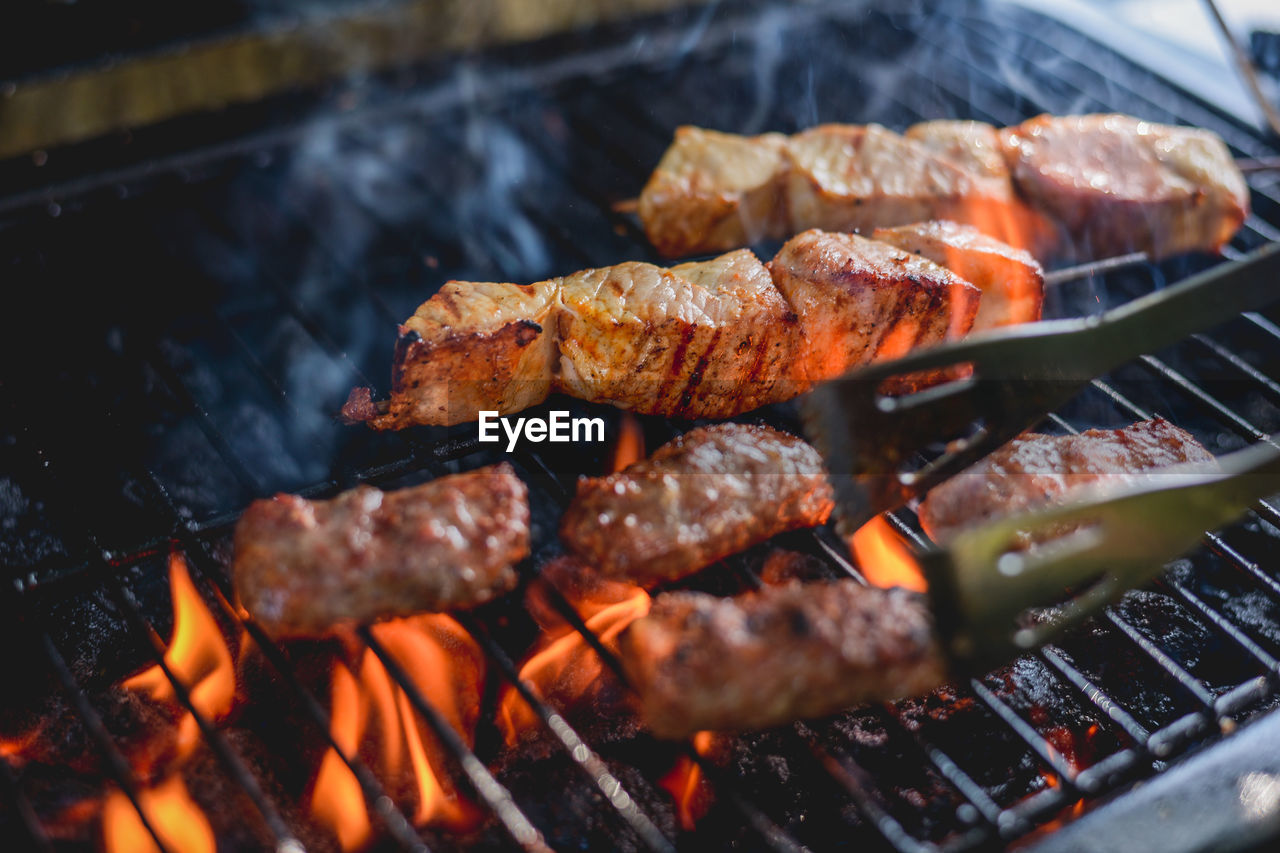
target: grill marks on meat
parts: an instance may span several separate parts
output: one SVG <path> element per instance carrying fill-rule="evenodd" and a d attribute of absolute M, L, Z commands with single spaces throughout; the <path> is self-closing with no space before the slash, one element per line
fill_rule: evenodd
<path fill-rule="evenodd" d="M 747 138 L 682 126 L 639 197 L 639 213 L 650 241 L 667 258 L 730 248 L 811 228 L 866 231 L 928 219 L 952 219 L 1030 249 L 1036 256 L 1099 257 L 1144 249 L 1157 257 L 1195 249 L 1215 251 L 1231 238 L 1248 213 L 1248 190 L 1224 143 L 1209 131 L 1149 123 L 1118 115 L 1039 117 L 1006 130 L 975 122 L 936 121 L 917 124 L 901 136 L 880 126 L 823 125 L 789 137 L 772 134 Z"/>
<path fill-rule="evenodd" d="M 233 579 L 241 604 L 274 636 L 320 636 L 342 626 L 421 612 L 474 607 L 510 590 L 518 581 L 513 565 L 529 554 L 529 512 L 526 487 L 506 463 L 438 479 L 392 493 L 361 485 L 330 500 L 313 501 L 285 494 L 253 502 L 236 525 Z"/>
<path fill-rule="evenodd" d="M 1004 326 L 1041 320 L 1044 294 L 1043 268 L 1029 253 L 985 235 L 977 228 L 948 221 L 918 223 L 892 228 L 877 228 L 873 233 L 873 239 L 921 256 L 949 269 L 981 291 L 983 295 L 971 328 L 974 333 Z"/>
<path fill-rule="evenodd" d="M 800 718 L 820 716 L 862 703 L 920 694 L 945 682 L 946 668 L 934 639 L 931 620 L 924 597 L 904 590 L 869 588 L 853 580 L 768 587 L 727 600 L 695 591 L 658 595 L 647 614 L 627 628 L 620 637 L 620 658 L 639 697 L 642 719 L 659 737 L 682 738 L 704 729 L 737 731 L 764 728 Z"/>
<path fill-rule="evenodd" d="M 795 317 L 764 266 L 749 250 L 739 250 L 705 262 L 684 264 L 667 269 L 644 263 L 626 263 L 561 279 L 561 309 L 558 320 L 560 357 L 556 389 L 582 399 L 614 403 L 640 412 L 679 417 L 725 417 L 799 394 L 789 374 L 789 361 L 797 342 Z"/>
<path fill-rule="evenodd" d="M 561 523 L 561 539 L 578 558 L 605 575 L 649 586 L 682 577 L 784 531 L 823 524 L 833 508 L 833 496 L 818 453 L 803 440 L 767 427 L 735 424 L 696 428 L 661 447 L 648 458 L 604 478 L 580 478 L 577 492 Z"/>
<path fill-rule="evenodd" d="M 889 245 L 850 234 L 808 230 L 787 242 L 768 266 L 776 284 L 794 310 L 805 333 L 796 360 L 798 379 L 804 387 L 841 374 L 857 364 L 900 356 L 914 348 L 965 336 L 973 323 L 982 293 L 973 285 L 938 264 Z"/>
<path fill-rule="evenodd" d="M 354 397 L 343 414 L 382 430 L 421 424 L 454 424 L 476 419 L 480 410 L 516 411 L 537 404 L 556 391 L 649 414 L 690 418 L 724 418 L 794 397 L 814 384 L 873 359 L 898 355 L 910 348 L 964 335 L 972 323 L 982 293 L 943 267 L 902 250 L 858 237 L 810 231 L 788 242 L 767 268 L 748 249 L 668 268 L 633 261 L 531 285 L 450 282 L 401 326 L 388 411 L 382 415 Z"/>
<path fill-rule="evenodd" d="M 1213 456 L 1185 431 L 1158 417 L 1116 430 L 1089 430 L 1079 435 L 1057 436 L 1029 433 L 1020 436 L 975 465 L 930 491 L 918 509 L 921 525 L 933 540 L 944 544 L 960 532 L 988 520 L 1068 502 L 1084 490 L 1120 488 L 1136 484 L 1161 469 L 1185 463 L 1213 464 Z"/>

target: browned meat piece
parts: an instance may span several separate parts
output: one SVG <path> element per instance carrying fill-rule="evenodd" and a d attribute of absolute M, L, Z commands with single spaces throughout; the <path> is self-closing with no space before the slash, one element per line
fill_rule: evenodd
<path fill-rule="evenodd" d="M 580 480 L 577 493 L 561 522 L 561 539 L 577 557 L 603 574 L 647 586 L 679 578 L 781 532 L 824 523 L 834 504 L 819 454 L 803 440 L 763 426 L 724 424 L 692 430 L 661 447 L 648 458 L 610 476 Z"/>
<path fill-rule="evenodd" d="M 274 636 L 319 636 L 342 626 L 420 612 L 474 607 L 511 589 L 518 580 L 513 565 L 529 553 L 529 513 L 526 488 L 508 464 L 502 464 L 438 479 L 391 493 L 363 485 L 322 502 L 285 494 L 252 503 L 238 523 L 234 539 L 233 581 L 241 604 Z"/>
<path fill-rule="evenodd" d="M 689 591 L 657 596 L 648 614 L 628 627 L 619 638 L 622 664 L 639 697 L 642 719 L 657 737 L 680 738 L 702 729 L 736 731 L 764 728 L 797 719 L 826 715 L 864 702 L 884 701 L 925 692 L 945 682 L 946 668 L 933 635 L 931 618 L 923 596 L 903 590 L 870 588 L 850 580 L 807 584 L 791 583 L 728 599 Z"/>
<path fill-rule="evenodd" d="M 1079 435 L 1057 436 L 1029 433 L 1020 436 L 975 465 L 930 491 L 918 510 L 923 528 L 936 542 L 945 543 L 963 530 L 991 519 L 1063 503 L 1087 488 L 1120 488 L 1154 475 L 1158 469 L 1183 463 L 1212 463 L 1214 457 L 1188 433 L 1158 417 L 1116 430 L 1089 430 Z"/>
<path fill-rule="evenodd" d="M 874 239 L 922 256 L 950 270 L 982 291 L 982 299 L 972 325 L 974 333 L 1002 326 L 1038 321 L 1041 317 L 1044 292 L 1042 267 L 1030 254 L 987 236 L 974 227 L 946 221 L 934 221 L 889 228 L 877 228 L 873 234 Z"/>
<path fill-rule="evenodd" d="M 720 251 L 750 244 L 765 237 L 787 237 L 786 207 L 782 202 L 782 180 L 785 174 L 785 137 L 779 134 L 746 137 L 692 127 L 678 127 L 673 141 L 650 178 L 639 198 L 639 214 L 650 240 L 666 258 L 691 254 L 690 245 L 698 251 Z"/>
<path fill-rule="evenodd" d="M 787 182 L 787 205 L 793 230 L 812 227 L 835 231 L 869 230 L 876 226 L 889 226 L 936 218 L 974 219 L 996 221 L 1006 218 L 998 211 L 1012 200 L 1007 189 L 993 196 L 987 193 L 992 181 L 972 173 L 923 144 L 873 124 L 865 126 L 823 125 L 791 137 L 787 149 L 791 161 Z"/>
<path fill-rule="evenodd" d="M 1004 131 L 1005 151 L 1019 192 L 1033 205 L 1053 218 L 1066 233 L 1066 254 L 1082 257 L 1104 257 L 1143 249 L 1157 258 L 1191 250 L 1217 251 L 1237 232 L 1249 210 L 1248 189 L 1226 146 L 1218 136 L 1205 130 L 1156 124 L 1123 115 L 1043 116 Z"/>
<path fill-rule="evenodd" d="M 449 281 L 400 327 L 393 366 L 392 395 L 388 413 L 367 420 L 377 429 L 397 428 L 411 424 L 450 424 L 474 420 L 480 410 L 498 410 L 505 415 L 538 404 L 550 393 L 551 377 L 557 357 L 554 311 L 559 307 L 559 286 L 554 282 L 541 282 L 526 286 L 504 283 Z M 343 411 L 353 419 L 368 413 L 366 406 Z"/>
<path fill-rule="evenodd" d="M 1010 173 L 1002 152 L 1000 135 L 996 127 L 982 122 L 958 120 L 934 120 L 916 124 L 908 128 L 903 135 L 933 154 L 943 158 L 965 171 L 971 180 L 981 188 L 983 194 L 992 198 L 1013 199 L 1014 193 Z"/>
<path fill-rule="evenodd" d="M 936 121 L 917 124 L 902 136 L 877 125 L 823 125 L 787 138 L 773 133 L 750 138 L 683 127 L 640 196 L 638 213 L 657 249 L 669 257 L 723 249 L 810 228 L 864 231 L 938 217 L 972 225 L 988 235 L 1028 250 L 1037 257 L 1101 257 L 1142 249 L 1159 256 L 1192 249 L 1217 250 L 1238 230 L 1248 210 L 1247 189 L 1223 142 L 1209 131 L 1152 124 L 1128 117 L 1107 115 L 1036 119 L 1005 131 L 978 122 Z"/>
<path fill-rule="evenodd" d="M 451 282 L 402 325 L 387 413 L 357 393 L 343 412 L 380 430 L 420 424 L 452 424 L 476 419 L 481 410 L 515 411 L 542 401 L 552 390 L 645 413 L 690 418 L 724 418 L 796 396 L 815 383 L 872 360 L 966 334 L 976 313 L 980 291 L 940 266 L 896 248 L 860 238 L 812 231 L 790 240 L 767 268 L 747 249 L 667 269 L 634 261 L 531 285 Z"/>
<path fill-rule="evenodd" d="M 691 418 L 723 418 L 800 394 L 791 377 L 791 362 L 798 335 L 795 316 L 764 265 L 748 250 L 739 250 L 705 262 L 684 264 L 667 269 L 644 263 L 628 263 L 561 278 L 561 309 L 558 320 L 560 358 L 556 389 L 582 399 L 613 403 L 642 413 Z"/>
<path fill-rule="evenodd" d="M 972 325 L 982 295 L 978 289 L 938 264 L 890 246 L 854 235 L 808 230 L 787 242 L 768 266 L 774 281 L 798 317 L 803 334 L 795 373 L 804 388 L 873 360 L 897 357 L 912 349 L 964 336 Z"/>

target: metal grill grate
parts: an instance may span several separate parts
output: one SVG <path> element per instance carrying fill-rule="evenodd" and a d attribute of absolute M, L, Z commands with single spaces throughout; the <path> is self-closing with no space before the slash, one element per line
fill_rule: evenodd
<path fill-rule="evenodd" d="M 239 630 L 267 662 L 302 722 L 352 770 L 387 845 L 417 850 L 428 845 L 370 767 L 331 739 L 328 714 L 284 649 L 234 609 L 224 567 L 230 527 L 248 499 L 280 489 L 325 496 L 358 481 L 386 485 L 480 464 L 485 455 L 467 430 L 429 430 L 379 437 L 340 431 L 327 417 L 348 387 L 384 374 L 391 329 L 447 275 L 521 281 L 649 253 L 633 223 L 609 219 L 610 202 L 635 192 L 679 122 L 745 131 L 796 129 L 822 120 L 908 122 L 954 114 L 1009 125 L 1037 112 L 1116 110 L 1213 128 L 1243 157 L 1277 153 L 1252 131 L 1136 68 L 1077 33 L 1022 11 L 975 5 L 901 16 L 820 6 L 789 12 L 763 4 L 699 13 L 650 33 L 656 52 L 623 39 L 564 58 L 519 54 L 482 58 L 445 84 L 425 85 L 238 149 L 229 160 L 187 158 L 181 170 L 148 179 L 143 196 L 125 204 L 135 182 L 45 199 L 45 213 L 7 206 L 12 222 L 0 236 L 0 257 L 12 258 L 11 285 L 59 295 L 81 293 L 96 268 L 136 272 L 119 298 L 85 296 L 108 319 L 67 330 L 63 349 L 28 377 L 6 376 L 10 476 L 40 507 L 30 518 L 37 543 L 12 577 L 13 631 L 38 654 L 78 716 L 109 777 L 137 808 L 139 786 L 78 661 L 84 624 L 61 622 L 60 603 L 81 598 L 112 618 L 140 660 L 163 664 L 164 637 L 142 580 L 170 547 L 187 557 L 201 593 L 230 637 Z M 938 792 L 946 813 L 925 818 L 876 772 L 885 756 L 828 727 L 801 726 L 775 736 L 835 794 L 814 799 L 807 826 L 762 797 L 755 782 L 684 745 L 753 846 L 801 850 L 832 827 L 897 850 L 965 850 L 1024 837 L 1081 801 L 1095 803 L 1230 730 L 1280 698 L 1278 507 L 1265 501 L 1249 523 L 1208 537 L 1200 554 L 1154 586 L 1161 601 L 1198 627 L 1231 676 L 1224 684 L 1150 630 L 1142 602 L 1120 604 L 1086 632 L 1153 677 L 1126 693 L 1080 636 L 1029 658 L 1058 704 L 1097 722 L 1113 747 L 1081 769 L 1052 746 L 1021 687 L 978 678 L 958 688 L 974 712 L 929 723 L 915 702 L 860 711 Z M 1280 417 L 1280 327 L 1265 314 L 1248 314 L 1228 327 L 1149 356 L 1101 380 L 1051 421 L 1061 432 L 1163 414 L 1191 429 L 1216 453 L 1268 438 Z M 578 814 L 582 827 L 549 825 L 496 778 L 369 631 L 360 634 L 451 757 L 455 778 L 517 848 L 540 851 L 603 821 L 620 845 L 662 851 L 693 843 L 647 810 L 594 744 L 516 675 L 521 652 L 481 614 L 460 619 L 500 678 L 528 702 L 547 733 L 598 794 L 599 815 Z M 292 849 L 305 829 L 263 786 L 243 750 L 194 707 L 182 682 L 164 670 L 248 817 L 247 843 Z M 1099 309 L 1180 278 L 1211 259 L 1183 258 L 1062 288 L 1050 301 L 1059 313 Z M 553 519 L 570 497 L 575 474 L 599 472 L 600 460 L 521 450 L 514 460 L 541 513 Z M 10 827 L 44 850 L 55 845 L 27 791 L 23 770 L 0 754 Z M 1228 256 L 1280 237 L 1280 189 L 1259 174 L 1252 185 L 1255 210 Z M 978 766 L 954 744 L 985 726 L 1025 757 L 1027 784 L 1013 784 L 1020 768 Z M 825 559 L 829 576 L 860 576 L 824 530 L 788 542 Z M 565 599 L 552 592 L 556 608 L 620 677 L 618 663 Z M 713 569 L 744 587 L 760 582 L 744 559 Z M 912 512 L 889 517 L 906 541 L 925 544 Z M 650 440 L 673 436 L 680 426 L 650 421 Z M 516 164 L 514 175 L 483 167 L 497 154 Z M 160 321 L 126 316 L 153 301 Z M 1246 597 L 1262 616 L 1250 622 L 1237 605 Z M 523 569 L 535 576 L 547 549 Z"/>

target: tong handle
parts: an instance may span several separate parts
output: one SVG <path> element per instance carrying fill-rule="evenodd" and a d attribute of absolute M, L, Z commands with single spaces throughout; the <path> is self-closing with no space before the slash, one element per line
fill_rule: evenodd
<path fill-rule="evenodd" d="M 1280 448 L 1269 441 L 1218 459 L 1218 471 L 1187 470 L 1190 466 L 1152 475 L 1160 482 L 1129 489 L 1120 494 L 1001 520 L 960 534 L 945 550 L 930 550 L 922 559 L 941 639 L 954 665 L 967 672 L 981 672 L 1046 642 L 1157 575 L 1165 564 L 1195 547 L 1205 532 L 1233 522 L 1260 499 L 1280 492 Z M 1060 605 L 1052 618 L 1019 625 L 1019 619 L 1031 608 Z M 1063 604 L 1064 590 L 1079 590 Z M 1043 543 L 1023 551 L 1028 540 Z"/>

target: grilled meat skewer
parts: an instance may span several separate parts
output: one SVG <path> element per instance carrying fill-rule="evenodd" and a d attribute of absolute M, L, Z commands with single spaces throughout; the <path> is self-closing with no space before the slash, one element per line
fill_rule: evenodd
<path fill-rule="evenodd" d="M 682 126 L 641 193 L 637 208 L 648 238 L 667 258 L 728 249 L 813 228 L 865 231 L 927 219 L 948 219 L 976 226 L 988 235 L 1023 246 L 1038 258 L 1091 259 L 1140 250 L 1156 258 L 1193 250 L 1218 251 L 1237 231 L 1250 210 L 1247 186 L 1223 141 L 1209 130 L 1156 124 L 1123 115 L 1043 116 L 1002 130 L 979 122 L 933 121 L 912 126 L 902 136 L 877 125 L 823 125 L 788 137 L 776 134 L 748 137 Z"/>
<path fill-rule="evenodd" d="M 349 421 L 363 421 L 377 429 L 474 421 L 484 409 L 506 414 L 537 404 L 555 391 L 644 413 L 687 418 L 724 418 L 796 396 L 818 382 L 875 359 L 898 356 L 910 349 L 961 337 L 971 328 L 982 291 L 947 268 L 912 252 L 854 235 L 809 231 L 792 238 L 767 266 L 746 249 L 668 269 L 634 261 L 533 284 L 449 282 L 401 327 L 393 368 L 392 396 L 385 413 L 370 404 L 367 391 L 358 388 L 343 411 Z M 998 261 L 1004 267 L 1014 255 L 1012 249 Z M 1039 281 L 1039 268 L 1027 274 Z"/>
<path fill-rule="evenodd" d="M 800 718 L 820 716 L 870 701 L 881 701 L 923 693 L 945 682 L 946 665 L 935 639 L 925 597 L 905 590 L 871 588 L 851 580 L 802 584 L 793 582 L 725 599 L 698 592 L 666 593 L 655 598 L 647 615 L 630 625 L 619 638 L 621 663 L 639 697 L 642 718 L 655 736 L 680 739 L 705 729 L 737 731 L 764 728 Z"/>
<path fill-rule="evenodd" d="M 567 509 L 561 523 L 561 538 L 569 549 L 586 564 L 605 575 L 649 586 L 689 575 L 720 559 L 785 531 L 824 523 L 833 508 L 832 492 L 818 453 L 802 440 L 770 428 L 729 423 L 695 429 L 662 446 L 648 458 L 606 477 L 580 479 L 577 494 Z"/>
<path fill-rule="evenodd" d="M 1066 503 L 1085 490 L 1131 486 L 1165 468 L 1186 463 L 1213 464 L 1214 457 L 1187 432 L 1158 417 L 1115 430 L 1090 430 L 1078 435 L 1056 436 L 1026 433 L 929 492 L 919 508 L 919 518 L 926 533 L 937 542 L 944 545 L 959 532 L 992 519 Z"/>
<path fill-rule="evenodd" d="M 361 485 L 330 500 L 314 501 L 286 494 L 252 503 L 237 524 L 234 539 L 233 581 L 241 604 L 275 637 L 321 636 L 343 626 L 420 612 L 474 607 L 510 590 L 518 581 L 513 565 L 529 553 L 529 512 L 526 487 L 506 463 L 441 478 L 391 493 Z"/>

